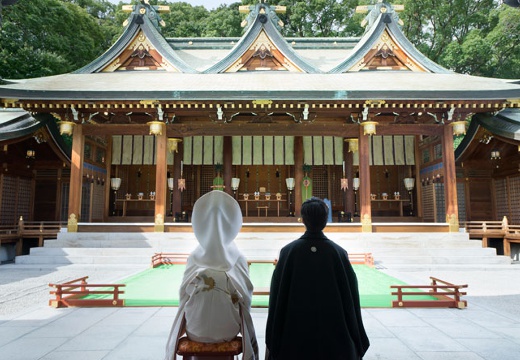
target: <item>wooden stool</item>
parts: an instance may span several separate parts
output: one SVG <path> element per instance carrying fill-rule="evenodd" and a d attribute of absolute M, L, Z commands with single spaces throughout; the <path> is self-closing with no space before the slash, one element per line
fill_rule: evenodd
<path fill-rule="evenodd" d="M 260 213 L 261 209 L 265 209 L 265 216 L 266 218 L 268 213 L 268 209 L 269 207 L 267 206 L 257 206 L 258 213 L 258 217 L 260 217 Z"/>
<path fill-rule="evenodd" d="M 229 342 L 213 343 L 203 343 L 189 340 L 186 336 L 179 339 L 177 349 L 177 355 L 181 355 L 184 360 L 233 360 L 235 356 L 240 354 L 242 351 L 242 338 L 239 336 Z"/>

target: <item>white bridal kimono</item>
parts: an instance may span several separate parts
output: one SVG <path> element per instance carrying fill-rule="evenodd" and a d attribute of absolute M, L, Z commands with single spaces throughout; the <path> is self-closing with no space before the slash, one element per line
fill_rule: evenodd
<path fill-rule="evenodd" d="M 249 278 L 248 265 L 245 257 L 241 254 L 234 241 L 242 225 L 242 214 L 238 204 L 231 196 L 221 191 L 215 190 L 197 199 L 192 214 L 192 226 L 199 245 L 188 257 L 187 264 L 180 290 L 180 299 L 178 312 L 173 324 L 167 344 L 165 360 L 176 359 L 176 351 L 178 339 L 184 330 L 190 340 L 208 343 L 213 343 L 232 340 L 241 332 L 243 353 L 242 360 L 258 360 L 258 348 L 250 311 L 253 286 Z"/>

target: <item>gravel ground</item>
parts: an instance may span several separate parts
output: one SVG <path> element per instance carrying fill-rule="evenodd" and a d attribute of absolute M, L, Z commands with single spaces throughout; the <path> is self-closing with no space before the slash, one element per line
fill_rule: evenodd
<path fill-rule="evenodd" d="M 127 277 L 146 268 L 142 266 L 85 266 L 71 265 L 56 267 L 27 266 L 11 264 L 0 265 L 0 316 L 5 317 L 16 313 L 28 308 L 47 304 L 51 297 L 49 283 L 60 283 L 76 279 L 85 276 L 89 276 L 88 283 L 110 283 Z"/>

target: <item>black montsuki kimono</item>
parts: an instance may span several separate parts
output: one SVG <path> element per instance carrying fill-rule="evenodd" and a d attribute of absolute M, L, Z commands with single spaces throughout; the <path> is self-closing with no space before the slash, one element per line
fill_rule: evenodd
<path fill-rule="evenodd" d="M 361 359 L 369 347 L 369 341 L 362 322 L 357 280 L 346 251 L 326 237 L 322 232 L 314 233 L 306 232 L 302 237 L 282 248 L 271 282 L 269 308 L 266 330 L 266 358 L 274 360 L 320 360 L 342 360 Z"/>

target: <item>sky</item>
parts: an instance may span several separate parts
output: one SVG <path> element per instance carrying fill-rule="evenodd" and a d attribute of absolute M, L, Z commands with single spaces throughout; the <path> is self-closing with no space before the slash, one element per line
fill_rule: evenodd
<path fill-rule="evenodd" d="M 238 2 L 238 0 L 181 0 L 194 6 L 202 5 L 206 7 L 208 9 L 213 9 L 217 7 L 222 4 L 232 4 L 230 3 Z M 111 2 L 115 4 L 117 4 L 121 1 L 130 4 L 134 2 L 133 0 L 109 0 Z M 171 0 L 169 1 L 171 2 L 175 2 L 177 1 Z"/>

